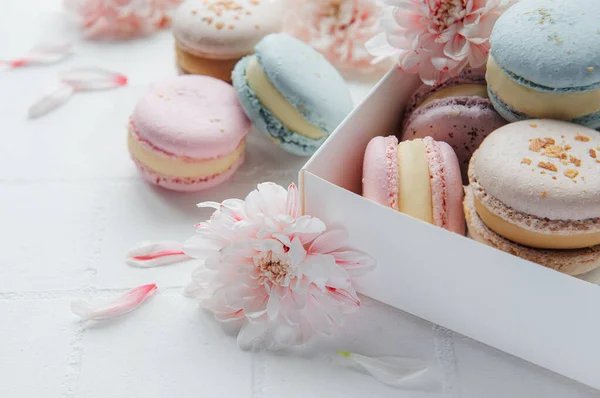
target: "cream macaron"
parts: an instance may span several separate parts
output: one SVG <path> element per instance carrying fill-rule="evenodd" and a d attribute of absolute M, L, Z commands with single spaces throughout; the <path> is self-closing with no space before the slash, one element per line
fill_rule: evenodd
<path fill-rule="evenodd" d="M 280 31 L 282 26 L 283 0 L 188 0 L 179 6 L 174 16 L 173 27 L 177 63 L 182 73 L 207 75 L 231 82 L 231 73 L 235 65 L 241 58 L 254 52 L 254 47 L 265 35 Z"/>
<path fill-rule="evenodd" d="M 464 206 L 470 236 L 477 240 L 502 250 L 568 274 L 577 275 L 600 267 L 600 134 L 593 130 L 574 124 L 551 120 L 529 120 L 506 125 L 488 136 L 473 156 L 469 169 L 469 185 Z"/>
<path fill-rule="evenodd" d="M 169 78 L 154 85 L 138 103 L 134 110 L 129 122 L 128 147 L 132 158 L 144 178 L 152 183 L 165 188 L 178 191 L 198 191 L 216 186 L 231 177 L 244 160 L 245 148 L 245 138 L 251 126 L 237 100 L 234 89 L 223 81 L 205 76 L 188 75 Z"/>

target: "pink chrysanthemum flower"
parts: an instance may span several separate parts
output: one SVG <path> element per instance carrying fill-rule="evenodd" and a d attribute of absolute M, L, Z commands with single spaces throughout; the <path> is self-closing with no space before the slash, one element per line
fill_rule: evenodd
<path fill-rule="evenodd" d="M 407 72 L 418 73 L 424 83 L 433 85 L 458 75 L 464 67 L 478 68 L 486 62 L 490 47 L 489 37 L 496 20 L 510 3 L 504 0 L 384 0 L 389 7 L 384 8 L 381 15 L 381 23 L 385 32 L 367 43 L 367 47 L 372 54 L 379 56 L 397 56 L 399 67 Z"/>
<path fill-rule="evenodd" d="M 65 0 L 66 8 L 74 12 L 79 18 L 86 37 L 95 39 L 102 38 L 120 39 L 145 35 L 170 26 L 171 21 L 170 12 L 183 0 Z"/>
<path fill-rule="evenodd" d="M 257 345 L 267 348 L 275 348 L 306 343 L 314 333 L 326 336 L 332 335 L 337 327 L 343 323 L 344 315 L 357 311 L 360 301 L 349 279 L 371 269 L 375 264 L 370 257 L 360 252 L 344 248 L 345 232 L 337 230 L 328 230 L 321 220 L 301 213 L 298 191 L 293 183 L 287 191 L 274 183 L 262 183 L 244 200 L 227 200 L 222 203 L 206 202 L 199 204 L 200 207 L 213 207 L 217 209 L 208 222 L 197 224 L 197 233 L 184 246 L 185 254 L 205 262 L 192 274 L 192 282 L 185 291 L 195 298 L 221 322 L 240 322 L 242 326 L 237 340 L 241 348 L 250 348 Z"/>
<path fill-rule="evenodd" d="M 366 50 L 365 43 L 381 31 L 378 19 L 381 8 L 378 0 L 290 0 L 289 8 L 284 18 L 283 30 L 305 42 L 324 55 L 333 65 L 342 70 L 355 70 L 363 72 L 369 72 L 384 65 L 372 65 L 373 56 Z"/>

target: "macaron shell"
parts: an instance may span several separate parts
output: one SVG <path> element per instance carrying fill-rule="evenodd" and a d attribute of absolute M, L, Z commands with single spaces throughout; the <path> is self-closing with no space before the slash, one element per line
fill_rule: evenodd
<path fill-rule="evenodd" d="M 267 0 L 233 0 L 229 1 L 215 0 L 187 0 L 180 5 L 175 13 L 173 25 L 173 33 L 178 43 L 187 51 L 198 56 L 221 58 L 239 58 L 253 52 L 253 48 L 265 35 L 281 31 L 281 17 L 284 6 L 284 1 L 280 0 L 271 1 Z"/>
<path fill-rule="evenodd" d="M 468 229 L 468 236 L 479 242 L 530 261 L 570 275 L 580 275 L 596 269 L 600 267 L 600 245 L 584 249 L 560 250 L 535 249 L 519 245 L 508 240 L 502 237 L 491 230 L 485 225 L 476 212 L 474 202 L 474 196 L 470 187 L 465 187 L 464 211 Z"/>
<path fill-rule="evenodd" d="M 392 135 L 388 137 L 376 137 L 371 140 L 367 146 L 364 157 L 363 164 L 363 196 L 368 199 L 385 206 L 398 210 L 398 205 L 397 200 L 398 194 L 397 151 L 398 139 Z"/>
<path fill-rule="evenodd" d="M 337 70 L 319 53 L 307 44 L 287 34 L 281 33 L 269 35 L 259 42 L 255 49 L 257 59 L 263 71 L 271 83 L 286 99 L 294 108 L 302 114 L 307 121 L 329 134 L 340 124 L 353 108 L 351 97 L 344 80 Z"/>
<path fill-rule="evenodd" d="M 237 63 L 232 74 L 233 86 L 236 90 L 239 102 L 245 113 L 257 130 L 271 139 L 284 150 L 295 155 L 302 156 L 310 156 L 315 152 L 326 139 L 314 140 L 299 134 L 289 129 L 266 108 L 262 104 L 248 84 L 246 78 L 246 68 L 251 57 L 245 57 Z"/>
<path fill-rule="evenodd" d="M 600 88 L 600 38 L 598 18 L 598 0 L 523 0 L 510 7 L 496 22 L 490 37 L 491 47 L 491 55 L 499 66 L 507 71 L 510 76 L 524 84 L 543 90 L 560 89 L 568 89 L 582 91 Z"/>
<path fill-rule="evenodd" d="M 187 75 L 173 77 L 158 83 L 139 101 L 133 112 L 132 121 L 141 140 L 151 147 L 176 156 L 185 156 L 197 159 L 206 159 L 219 157 L 233 152 L 248 133 L 251 125 L 240 106 L 234 89 L 223 81 L 205 76 Z"/>
<path fill-rule="evenodd" d="M 446 186 L 446 208 L 448 223 L 447 230 L 463 235 L 465 234 L 465 221 L 463 209 L 464 189 L 462 184 L 461 173 L 457 157 L 451 146 L 444 142 L 438 142 L 442 154 L 443 162 L 444 178 Z"/>
<path fill-rule="evenodd" d="M 497 130 L 488 136 L 473 156 L 469 171 L 487 193 L 513 209 L 542 219 L 573 221 L 600 218 L 600 164 L 597 159 L 600 154 L 600 134 L 594 130 L 566 122 L 550 120 L 531 120 L 509 124 Z M 564 163 L 558 158 L 544 155 L 545 149 L 530 150 L 533 140 L 545 140 L 547 137 L 553 139 L 558 146 L 569 146 Z M 546 167 L 555 167 L 556 171 L 551 170 Z"/>
<path fill-rule="evenodd" d="M 472 69 L 468 68 L 462 70 L 459 75 L 434 86 L 423 84 L 413 93 L 407 104 L 405 111 L 405 123 L 415 109 L 429 97 L 444 89 L 464 84 L 475 84 L 483 86 L 486 86 L 485 72 L 485 68 L 478 68 Z"/>
<path fill-rule="evenodd" d="M 462 172 L 462 178 L 465 184 L 468 180 L 467 175 L 468 165 L 473 152 L 478 148 L 488 134 L 507 123 L 494 109 L 489 99 L 480 97 L 452 97 L 433 101 L 407 115 L 405 121 L 401 141 L 430 136 L 437 141 L 443 141 L 449 144 L 455 150 Z"/>

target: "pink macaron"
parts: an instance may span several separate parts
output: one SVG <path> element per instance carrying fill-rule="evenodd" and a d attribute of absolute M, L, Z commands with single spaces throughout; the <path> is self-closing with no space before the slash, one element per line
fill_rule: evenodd
<path fill-rule="evenodd" d="M 471 70 L 467 69 L 457 76 L 435 86 L 422 85 L 412 96 L 406 108 L 401 140 L 406 140 L 430 136 L 436 140 L 446 142 L 451 145 L 456 153 L 461 167 L 462 179 L 464 183 L 468 183 L 467 173 L 469 161 L 473 153 L 488 134 L 507 123 L 495 110 L 488 96 L 484 70 Z"/>
<path fill-rule="evenodd" d="M 462 203 L 464 195 L 459 164 L 455 152 L 447 143 L 435 141 L 430 137 L 401 142 L 394 136 L 373 138 L 368 145 L 365 153 L 363 167 L 363 196 L 378 203 L 419 219 L 462 235 L 466 232 Z"/>
<path fill-rule="evenodd" d="M 245 138 L 251 125 L 239 104 L 234 88 L 221 80 L 205 76 L 189 75 L 169 78 L 154 85 L 136 106 L 130 119 L 128 139 L 129 151 L 133 160 L 145 179 L 152 183 L 168 189 L 179 191 L 198 191 L 216 186 L 231 177 L 244 160 L 245 148 Z"/>

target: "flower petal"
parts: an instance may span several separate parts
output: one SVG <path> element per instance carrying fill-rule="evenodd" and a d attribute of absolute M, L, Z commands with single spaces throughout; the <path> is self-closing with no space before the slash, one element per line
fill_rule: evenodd
<path fill-rule="evenodd" d="M 353 353 L 342 351 L 337 352 L 355 363 L 363 370 L 385 385 L 397 388 L 411 388 L 411 389 L 428 387 L 434 380 L 439 389 L 440 381 L 433 378 L 426 362 L 419 359 L 399 357 L 383 357 L 375 358 Z"/>
<path fill-rule="evenodd" d="M 62 74 L 61 79 L 62 82 L 72 85 L 76 91 L 103 90 L 127 85 L 127 77 L 119 73 L 99 68 L 91 68 L 80 68 L 71 70 Z"/>
<path fill-rule="evenodd" d="M 325 232 L 321 235 L 316 238 L 311 244 L 308 250 L 309 253 L 329 253 L 340 248 L 345 243 L 348 238 L 348 233 L 344 230 L 330 230 Z"/>
<path fill-rule="evenodd" d="M 62 105 L 74 94 L 75 90 L 72 85 L 64 84 L 60 84 L 55 90 L 43 96 L 31 105 L 28 111 L 28 118 L 35 118 L 40 117 L 56 109 Z"/>
<path fill-rule="evenodd" d="M 133 267 L 148 268 L 158 266 L 174 264 L 192 259 L 184 253 L 182 243 L 171 241 L 160 241 L 154 242 L 148 241 L 144 241 L 137 244 L 129 250 L 126 256 L 126 262 Z"/>
<path fill-rule="evenodd" d="M 152 295 L 157 288 L 156 284 L 148 284 L 133 289 L 116 299 L 107 302 L 95 304 L 86 302 L 82 300 L 77 300 L 71 303 L 71 308 L 74 313 L 85 320 L 97 320 L 108 319 L 116 317 L 132 311 L 139 307 L 146 299 Z"/>
<path fill-rule="evenodd" d="M 240 348 L 244 350 L 250 350 L 260 345 L 263 339 L 266 332 L 266 323 L 256 323 L 246 322 L 242 327 L 237 337 L 237 343 Z"/>

